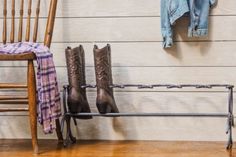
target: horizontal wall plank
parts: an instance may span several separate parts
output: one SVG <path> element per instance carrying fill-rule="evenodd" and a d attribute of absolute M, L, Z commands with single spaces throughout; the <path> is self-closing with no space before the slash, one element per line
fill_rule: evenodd
<path fill-rule="evenodd" d="M 160 16 L 160 0 L 126 0 L 125 3 L 120 3 L 120 1 L 118 0 L 104 0 L 103 2 L 95 0 L 89 0 L 85 1 L 81 0 L 71 0 L 68 2 L 63 2 L 59 3 L 59 8 L 62 8 L 61 13 L 59 10 L 58 15 L 58 16 L 69 17 L 73 15 L 75 16 L 73 17 L 81 17 L 86 16 L 84 17 L 109 16 Z M 216 8 L 212 11 L 211 15 L 229 15 L 236 14 L 235 8 L 236 2 L 232 0 L 228 0 L 227 2 L 222 0 L 219 0 Z M 76 7 L 75 4 L 79 4 Z"/>
<path fill-rule="evenodd" d="M 78 128 L 73 128 L 74 135 L 76 135 L 78 139 L 89 140 L 161 140 L 166 141 L 170 140 L 181 141 L 226 141 L 228 137 L 225 133 L 226 120 L 224 119 L 212 118 L 208 119 L 178 118 L 118 118 L 112 119 L 102 118 L 98 118 L 88 121 L 79 121 L 80 127 Z M 24 116 L 5 116 L 1 117 L 0 136 L 1 139 L 30 139 L 30 133 L 28 121 L 28 117 Z M 38 126 L 38 139 L 56 139 L 56 133 L 45 135 L 42 131 L 41 126 Z M 235 136 L 235 132 L 233 132 L 233 136 Z M 117 127 L 114 130 L 113 126 Z"/>
<path fill-rule="evenodd" d="M 218 84 L 216 83 L 225 84 L 236 84 L 235 77 L 236 67 L 227 67 L 229 68 L 221 67 L 184 67 L 186 68 L 180 67 L 158 67 L 160 68 L 154 67 L 113 67 L 112 72 L 113 70 L 113 82 L 116 84 L 142 83 L 147 84 L 154 84 L 165 83 L 163 84 L 172 83 L 179 84 L 183 83 L 184 84 L 188 84 L 192 83 L 195 84 L 199 83 L 204 84 Z M 9 69 L 8 67 L 2 68 L 0 70 L 0 82 L 23 82 L 27 76 L 23 74 L 26 73 L 26 68 L 17 67 Z M 57 67 L 57 73 L 60 86 L 67 83 L 67 71 L 65 67 Z M 94 67 L 86 67 L 86 75 L 87 83 L 95 84 L 95 76 Z"/>
<path fill-rule="evenodd" d="M 166 50 L 162 48 L 162 44 L 159 42 L 143 42 L 141 43 L 110 43 L 112 51 L 111 55 L 112 57 L 112 65 L 117 67 L 132 66 L 217 66 L 215 67 L 224 66 L 236 66 L 236 53 L 234 53 L 232 47 L 235 47 L 236 42 L 178 42 L 172 49 Z M 92 43 L 52 43 L 51 50 L 54 54 L 54 61 L 56 66 L 66 66 L 65 55 L 65 48 L 68 46 L 75 47 L 80 44 L 84 45 L 86 66 L 94 66 L 93 45 Z M 0 62 L 0 67 L 5 66 L 27 66 L 26 62 Z M 96 43 L 100 48 L 106 45 L 106 43 Z"/>
<path fill-rule="evenodd" d="M 109 42 L 123 42 L 158 41 L 162 41 L 162 38 L 160 30 L 160 18 L 158 17 L 153 18 L 150 17 L 146 18 L 107 18 L 98 18 L 80 19 L 76 18 L 62 19 L 58 19 L 56 22 L 53 39 L 53 42 L 63 43 L 64 42 L 91 42 L 91 43 L 104 41 Z M 234 16 L 224 17 L 219 16 L 215 17 L 210 17 L 210 28 L 208 37 L 196 38 L 188 38 L 187 35 L 188 20 L 185 18 L 179 21 L 176 27 L 175 41 L 215 41 L 217 40 L 224 41 L 236 40 L 236 33 L 234 30 L 234 23 L 236 23 L 236 19 Z M 41 19 L 39 29 L 39 36 L 38 41 L 42 42 L 44 38 L 44 28 L 46 23 L 46 19 Z M 225 27 L 227 26 L 223 34 L 221 29 Z M 8 31 L 8 38 L 10 35 L 10 31 Z M 2 29 L 2 25 L 0 25 L 0 30 Z M 8 23 L 9 27 L 10 29 L 10 23 Z M 0 36 L 3 34 L 0 32 Z M 33 29 L 30 30 L 33 31 Z"/>
<path fill-rule="evenodd" d="M 18 139 L 16 138 L 23 139 L 31 139 L 31 134 L 30 129 L 29 120 L 28 116 L 1 116 L 1 120 L 0 125 L 1 123 L 0 130 L 0 138 L 3 139 Z M 52 138 L 56 139 L 56 137 L 55 133 L 52 135 L 45 135 L 42 130 L 42 128 L 38 123 L 38 136 L 41 140 L 41 138 L 47 139 L 48 138 Z"/>
<path fill-rule="evenodd" d="M 118 107 L 119 107 L 120 112 L 132 113 L 136 112 L 141 113 L 151 113 L 155 112 L 160 113 L 219 113 L 228 113 L 228 93 L 220 92 L 211 92 L 207 93 L 201 92 L 164 92 L 114 92 L 115 99 Z M 98 112 L 96 105 L 96 92 L 87 92 L 88 99 L 92 112 Z M 28 112 L 17 112 L 13 113 L 0 113 L 0 116 L 11 116 L 12 114 L 20 116 L 28 115 Z M 19 107 L 19 105 L 2 105 L 1 103 L 0 108 L 7 107 Z M 21 106 L 27 107 L 27 105 L 23 105 Z M 236 111 L 236 108 L 233 109 Z M 233 99 L 236 100 L 236 98 Z"/>
<path fill-rule="evenodd" d="M 123 4 L 118 0 L 105 0 L 101 1 L 95 0 L 71 0 L 67 1 L 59 0 L 58 3 L 57 17 L 90 17 L 113 16 L 160 16 L 160 0 L 126 0 Z M 217 7 L 212 10 L 211 15 L 229 15 L 236 14 L 235 8 L 236 2 L 232 0 L 223 1 L 225 0 L 219 0 Z M 49 4 L 42 0 L 41 8 L 44 8 L 46 10 L 49 8 Z M 42 11 L 41 12 L 41 16 L 46 17 L 47 15 L 47 11 Z M 33 1 L 33 10 L 36 6 L 36 1 Z M 16 0 L 16 6 L 19 6 L 19 0 Z M 19 16 L 19 11 L 17 11 L 15 16 Z M 3 6 L 4 5 L 0 5 L 0 10 L 2 10 Z M 27 9 L 25 9 L 25 16 L 27 13 Z M 27 8 L 27 2 L 24 7 Z M 10 4 L 7 9 L 10 10 Z M 35 11 L 31 14 L 35 15 Z M 2 17 L 2 12 L 1 12 L 0 17 Z M 10 11 L 9 14 L 10 17 Z"/>
<path fill-rule="evenodd" d="M 86 17 L 107 16 L 160 16 L 160 0 L 126 0 L 123 4 L 122 2 L 121 4 L 119 0 L 105 0 L 101 1 L 93 0 L 89 0 L 85 1 L 81 0 L 72 0 L 68 1 L 60 1 L 58 7 L 62 9 L 58 9 L 58 16 L 61 17 Z M 214 15 L 229 15 L 236 14 L 235 8 L 234 7 L 236 4 L 235 0 L 228 0 L 227 2 L 223 0 L 219 0 L 218 3 L 217 7 L 213 10 L 211 14 Z M 77 4 L 79 5 L 74 5 Z"/>
<path fill-rule="evenodd" d="M 95 139 L 130 140 L 176 140 L 209 141 L 226 141 L 227 137 L 225 133 L 226 119 L 214 118 L 149 118 L 139 118 L 136 117 L 132 118 L 95 118 L 92 120 L 79 120 L 79 126 L 76 132 L 75 128 L 74 133 L 81 139 Z M 202 93 L 186 93 L 182 94 L 170 93 L 159 93 L 155 95 L 152 93 L 116 93 L 115 96 L 117 105 L 118 105 L 121 112 L 163 112 L 193 112 L 204 113 L 208 112 L 213 113 L 223 113 L 227 112 L 227 94 L 219 93 L 206 94 Z M 0 138 L 30 138 L 30 135 L 28 121 L 26 116 L 1 116 L 0 127 Z M 89 100 L 92 111 L 97 112 L 97 110 L 94 105 L 96 96 L 95 93 L 89 93 Z M 52 136 L 44 136 L 39 125 L 38 129 L 40 138 L 55 138 L 55 134 Z"/>
<path fill-rule="evenodd" d="M 53 40 L 55 42 L 61 42 L 65 41 L 70 42 L 70 41 L 77 42 L 82 42 L 87 41 L 91 42 L 102 41 L 148 41 L 162 41 L 160 29 L 160 21 L 159 17 L 154 18 L 122 18 L 118 19 L 114 18 L 106 19 L 74 19 L 76 18 L 68 19 L 57 19 Z M 236 18 L 232 16 L 228 17 L 210 17 L 210 23 L 211 27 L 210 28 L 209 37 L 203 38 L 187 38 L 187 24 L 188 22 L 186 18 L 182 19 L 178 24 L 176 28 L 176 41 L 190 41 L 195 40 L 199 41 L 204 40 L 235 40 L 236 32 L 234 31 L 234 27 L 233 23 L 236 23 Z M 219 28 L 224 28 L 226 25 L 227 27 L 223 34 Z M 84 31 L 75 31 L 79 29 Z M 72 29 L 65 29 L 69 27 Z"/>
<path fill-rule="evenodd" d="M 110 43 L 112 52 L 111 54 L 112 58 L 112 65 L 117 67 L 122 66 L 236 66 L 236 55 L 232 49 L 236 43 L 234 42 L 179 42 L 171 49 L 166 50 L 162 48 L 162 43 L 156 42 L 145 42 L 143 43 Z M 64 66 L 66 65 L 64 49 L 68 46 L 75 47 L 80 44 L 84 45 L 86 66 L 94 66 L 93 44 L 87 43 L 65 43 L 61 44 L 53 43 L 51 49 L 54 54 L 54 58 L 56 66 Z M 96 43 L 100 48 L 105 46 L 107 43 Z"/>

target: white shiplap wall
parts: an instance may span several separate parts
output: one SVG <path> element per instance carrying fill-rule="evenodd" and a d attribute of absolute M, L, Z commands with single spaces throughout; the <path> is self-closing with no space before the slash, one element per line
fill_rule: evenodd
<path fill-rule="evenodd" d="M 64 49 L 68 46 L 76 46 L 83 43 L 86 54 L 86 69 L 87 83 L 95 83 L 94 69 L 93 64 L 93 44 L 96 43 L 101 47 L 108 43 L 112 45 L 112 55 L 113 75 L 114 83 L 144 83 L 148 84 L 155 83 L 225 83 L 236 84 L 235 74 L 236 76 L 236 53 L 234 53 L 236 46 L 236 33 L 235 29 L 236 21 L 236 0 L 219 0 L 217 7 L 211 12 L 210 21 L 210 33 L 208 37 L 190 39 L 186 37 L 188 20 L 184 18 L 178 22 L 178 26 L 176 27 L 175 46 L 171 49 L 166 51 L 162 49 L 160 26 L 160 0 L 109 0 L 59 0 L 57 16 L 52 46 L 52 50 L 57 68 L 59 82 L 61 86 L 67 82 L 67 78 L 65 64 Z M 204 141 L 208 140 L 217 141 L 222 141 L 227 139 L 225 133 L 226 120 L 215 118 L 118 118 L 111 119 L 103 118 L 94 118 L 93 120 L 85 121 L 79 121 L 79 127 L 74 131 L 79 139 L 111 139 L 121 140 L 125 139 L 134 140 L 197 140 Z M 197 92 L 191 89 L 182 91 L 176 90 L 168 91 L 164 89 L 152 91 L 153 90 L 116 90 L 115 97 L 118 105 L 121 111 L 154 112 L 227 112 L 227 93 L 220 89 Z M 1 114 L 0 119 L 0 138 L 29 138 L 30 135 L 27 117 L 27 113 L 18 114 Z M 26 77 L 22 75 L 22 71 L 26 71 L 25 67 L 25 63 L 0 62 L 0 81 L 17 81 L 22 80 Z M 96 95 L 96 91 L 90 90 L 88 95 L 92 110 L 96 111 L 95 103 Z M 55 138 L 55 135 L 51 136 L 44 136 L 39 126 L 39 138 Z M 38 40 L 42 41 L 44 33 L 42 31 Z M 45 18 L 41 18 L 40 22 L 45 24 Z M 43 9 L 48 7 L 43 0 Z M 46 12 L 42 12 L 43 16 L 46 17 Z M 2 12 L 0 17 L 2 20 Z"/>

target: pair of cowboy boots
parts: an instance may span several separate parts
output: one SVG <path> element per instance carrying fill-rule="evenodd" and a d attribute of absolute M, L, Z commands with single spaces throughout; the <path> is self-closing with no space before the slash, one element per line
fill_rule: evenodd
<path fill-rule="evenodd" d="M 87 98 L 86 93 L 86 89 L 81 86 L 86 85 L 85 72 L 85 61 L 84 50 L 81 45 L 73 49 L 72 50 L 69 46 L 66 50 L 66 59 L 68 74 L 69 89 L 68 90 L 68 97 L 67 99 L 69 111 L 72 113 L 89 113 L 91 112 Z M 95 70 L 97 90 L 96 106 L 97 106 L 99 112 L 103 114 L 108 113 L 117 113 L 119 112 L 117 107 L 115 101 L 113 94 L 113 89 L 109 86 L 113 84 L 112 82 L 111 59 L 111 53 L 110 44 L 100 50 L 95 44 L 94 49 L 94 56 Z M 90 116 L 80 116 L 76 118 L 87 119 L 93 118 Z"/>

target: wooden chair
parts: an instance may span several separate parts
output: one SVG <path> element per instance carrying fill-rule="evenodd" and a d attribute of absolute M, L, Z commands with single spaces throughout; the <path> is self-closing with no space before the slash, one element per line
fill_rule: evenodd
<path fill-rule="evenodd" d="M 11 84 L 13 83 L 0 83 L 0 89 L 6 89 L 22 88 L 27 89 L 27 96 L 14 96 L 4 95 L 0 96 L 0 104 L 28 104 L 28 108 L 10 108 L 0 109 L 0 112 L 21 111 L 29 111 L 30 126 L 31 130 L 32 142 L 33 149 L 35 153 L 38 153 L 37 125 L 37 121 L 36 90 L 36 83 L 35 76 L 34 63 L 33 62 L 36 58 L 34 53 L 29 53 L 25 54 L 18 54 L 14 55 L 2 54 L 0 56 L 0 61 L 28 61 L 27 72 L 27 79 L 26 84 L 17 83 Z M 15 0 L 2 0 L 3 8 L 4 8 L 3 13 L 3 33 L 2 38 L 3 44 L 7 44 L 7 6 L 9 1 L 11 6 L 11 18 L 10 39 L 10 43 L 15 43 L 15 14 L 16 10 L 15 4 L 16 6 Z M 56 14 L 57 0 L 45 0 L 45 3 L 50 3 L 48 15 L 47 22 L 44 39 L 44 45 L 50 47 L 53 32 L 55 16 Z M 26 29 L 25 41 L 30 41 L 30 34 L 31 24 L 32 0 L 26 0 L 27 2 L 28 10 L 26 20 Z M 19 12 L 19 19 L 18 38 L 18 42 L 22 41 L 23 28 L 24 14 L 24 0 L 21 0 L 20 0 Z M 40 10 L 40 0 L 36 0 L 33 2 L 37 2 L 36 11 L 36 15 L 34 19 L 34 24 L 33 37 L 32 35 L 33 42 L 37 42 L 38 27 Z M 62 141 L 62 135 L 60 129 L 60 124 L 58 119 L 56 120 L 57 130 L 57 135 L 59 140 Z"/>

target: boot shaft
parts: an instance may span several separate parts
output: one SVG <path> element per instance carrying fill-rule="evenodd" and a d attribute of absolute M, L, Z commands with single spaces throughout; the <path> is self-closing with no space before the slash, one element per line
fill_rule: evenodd
<path fill-rule="evenodd" d="M 82 46 L 80 46 L 73 49 L 69 48 L 66 49 L 66 61 L 67 65 L 68 77 L 69 86 L 74 88 L 78 91 L 84 92 L 84 89 L 81 88 L 81 86 L 86 84 L 85 75 L 85 66 L 84 51 Z"/>
<path fill-rule="evenodd" d="M 112 96 L 113 94 L 113 89 L 109 86 L 113 84 L 112 76 L 111 65 L 111 54 L 110 45 L 108 45 L 105 47 L 101 49 L 99 49 L 95 44 L 94 49 L 94 58 L 95 68 L 96 82 L 98 89 L 102 88 L 103 89 L 110 93 Z"/>

